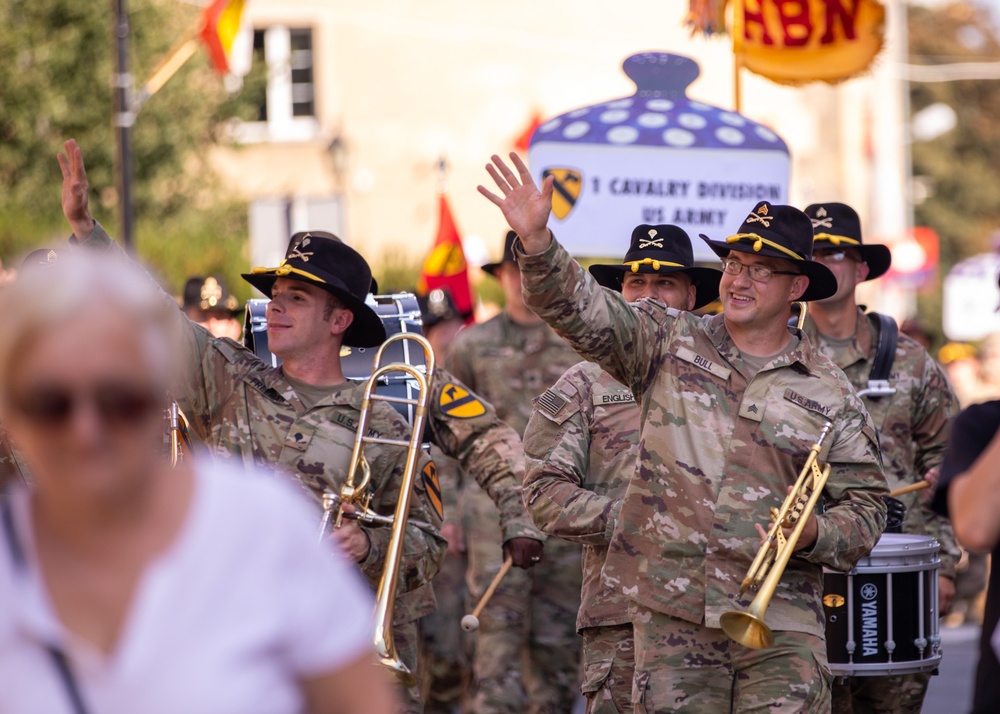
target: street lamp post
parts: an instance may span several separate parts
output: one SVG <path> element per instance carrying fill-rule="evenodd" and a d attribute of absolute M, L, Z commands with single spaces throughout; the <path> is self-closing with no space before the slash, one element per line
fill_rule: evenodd
<path fill-rule="evenodd" d="M 114 119 L 118 148 L 118 191 L 120 223 L 120 237 L 126 250 L 130 252 L 134 249 L 134 213 L 132 187 L 133 173 L 132 142 L 132 130 L 135 120 L 135 113 L 132 101 L 133 81 L 129 68 L 129 24 L 125 0 L 112 0 L 115 23 L 116 59 L 115 87 L 116 91 L 116 107 Z"/>

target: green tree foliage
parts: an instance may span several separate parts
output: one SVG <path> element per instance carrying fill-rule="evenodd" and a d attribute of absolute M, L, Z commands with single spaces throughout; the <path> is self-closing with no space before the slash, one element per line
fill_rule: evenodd
<path fill-rule="evenodd" d="M 54 157 L 67 138 L 75 138 L 83 150 L 92 189 L 91 203 L 94 213 L 113 233 L 117 225 L 117 196 L 114 166 L 116 146 L 113 125 L 114 28 L 111 3 L 74 0 L 0 0 L 0 119 L 0 255 L 8 264 L 27 249 L 62 239 L 67 232 L 60 213 L 60 172 Z M 226 123 L 235 117 L 254 119 L 261 78 L 255 78 L 239 96 L 229 96 L 211 68 L 202 49 L 141 110 L 133 132 L 138 255 L 164 277 L 166 285 L 178 292 L 187 274 L 222 273 L 235 291 L 243 291 L 237 274 L 246 263 L 247 210 L 213 177 L 206 159 L 212 145 L 224 140 Z M 158 61 L 199 20 L 200 8 L 173 0 L 130 0 L 129 5 L 132 34 L 132 70 L 138 86 Z"/>
<path fill-rule="evenodd" d="M 911 88 L 911 105 L 913 113 L 939 101 L 951 106 L 957 114 L 957 125 L 953 130 L 931 141 L 913 142 L 913 175 L 929 178 L 930 196 L 916 207 L 916 224 L 933 227 L 941 236 L 941 256 L 943 272 L 965 257 L 992 250 L 991 237 L 1000 225 L 1000 137 L 1000 82 L 988 80 L 971 80 L 935 83 L 912 83 Z M 942 64 L 964 62 L 996 62 L 1000 56 L 1000 44 L 988 9 L 967 2 L 933 8 L 909 6 L 910 61 L 916 64 Z"/>

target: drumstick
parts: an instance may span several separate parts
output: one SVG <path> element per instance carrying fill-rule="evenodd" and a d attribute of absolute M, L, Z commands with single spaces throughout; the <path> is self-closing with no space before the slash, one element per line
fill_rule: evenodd
<path fill-rule="evenodd" d="M 461 626 L 464 631 L 471 632 L 476 631 L 479 627 L 479 616 L 494 594 L 499 585 L 502 580 L 510 570 L 513 564 L 512 560 L 509 556 L 504 561 L 502 566 L 490 584 L 472 613 L 463 617 L 461 621 Z"/>
<path fill-rule="evenodd" d="M 931 483 L 926 480 L 922 480 L 899 488 L 890 492 L 890 497 L 896 497 L 913 492 L 922 490 L 930 487 Z"/>

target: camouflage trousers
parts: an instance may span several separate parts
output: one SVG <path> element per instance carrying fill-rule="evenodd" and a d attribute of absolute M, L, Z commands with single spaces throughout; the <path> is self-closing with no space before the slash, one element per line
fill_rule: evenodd
<path fill-rule="evenodd" d="M 838 680 L 833 687 L 833 710 L 838 714 L 920 714 L 931 675 L 930 673 L 877 677 L 853 677 L 842 681 Z"/>
<path fill-rule="evenodd" d="M 393 638 L 399 659 L 406 665 L 410 672 L 420 677 L 421 673 L 419 622 L 414 621 L 403 624 L 393 624 Z M 424 706 L 420 683 L 407 687 L 400 685 L 398 690 L 400 701 L 400 707 L 397 714 L 423 714 Z"/>
<path fill-rule="evenodd" d="M 831 710 L 831 681 L 824 638 L 797 632 L 776 631 L 774 647 L 762 650 L 749 649 L 729 639 L 721 630 L 688 622 L 633 605 L 630 609 L 634 629 L 636 668 L 633 690 L 634 714 L 663 714 L 670 712 L 717 714 L 728 712 L 767 714 L 780 711 L 784 714 L 829 714 Z"/>
<path fill-rule="evenodd" d="M 576 618 L 580 603 L 581 573 L 581 546 L 553 538 L 546 541 L 543 562 L 529 570 L 515 568 L 507 575 L 480 617 L 480 629 L 474 634 L 473 678 L 471 714 L 568 714 L 579 695 L 581 642 L 576 630 Z M 494 506 L 494 513 L 483 515 L 475 528 L 467 519 L 465 528 L 470 565 L 468 580 L 472 597 L 477 601 L 503 563 L 497 514 Z M 466 515 L 471 514 L 466 500 Z"/>
<path fill-rule="evenodd" d="M 423 674 L 422 683 L 426 714 L 450 714 L 461 706 L 471 676 L 466 637 L 460 625 L 468 599 L 465 578 L 467 563 L 466 557 L 447 554 L 433 583 L 438 609 L 421 620 Z"/>
<path fill-rule="evenodd" d="M 631 696 L 634 673 L 634 642 L 631 622 L 626 624 L 586 628 L 582 630 L 584 678 L 581 691 L 587 700 L 586 714 L 623 714 L 632 712 Z"/>

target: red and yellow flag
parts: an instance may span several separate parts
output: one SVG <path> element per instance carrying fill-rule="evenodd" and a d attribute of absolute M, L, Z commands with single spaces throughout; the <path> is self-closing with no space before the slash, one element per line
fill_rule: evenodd
<path fill-rule="evenodd" d="M 245 0 L 214 0 L 204 10 L 202 16 L 202 28 L 200 34 L 201 39 L 208 49 L 214 67 L 218 73 L 223 74 L 230 71 L 230 59 L 236 38 L 239 33 L 245 4 Z"/>
<path fill-rule="evenodd" d="M 439 288 L 448 290 L 459 312 L 470 316 L 468 322 L 472 319 L 473 306 L 468 274 L 468 268 L 460 236 L 454 221 L 446 196 L 442 193 L 439 197 L 439 222 L 436 240 L 430 252 L 424 261 L 421 273 L 417 285 L 417 295 L 426 295 L 432 290 Z"/>

